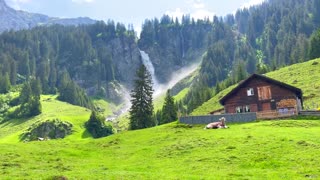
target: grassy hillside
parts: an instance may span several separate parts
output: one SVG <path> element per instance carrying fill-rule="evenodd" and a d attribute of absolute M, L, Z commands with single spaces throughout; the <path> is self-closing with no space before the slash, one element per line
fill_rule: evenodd
<path fill-rule="evenodd" d="M 320 107 L 320 59 L 316 59 L 310 61 L 293 65 L 286 67 L 280 69 L 266 74 L 266 76 L 273 78 L 277 80 L 294 86 L 302 89 L 303 93 L 304 109 L 316 109 Z M 219 93 L 201 106 L 194 110 L 193 115 L 202 115 L 207 114 L 212 111 L 222 108 L 219 102 L 220 99 L 234 88 L 236 86 L 233 86 L 226 89 Z"/>
<path fill-rule="evenodd" d="M 95 105 L 98 109 L 98 111 L 102 113 L 105 117 L 110 116 L 112 116 L 114 113 L 115 112 L 121 107 L 120 105 L 118 106 L 103 99 L 93 99 L 94 106 Z"/>
<path fill-rule="evenodd" d="M 181 100 L 186 96 L 190 89 L 188 86 L 187 88 L 185 88 L 178 93 L 178 94 L 174 96 L 175 101 L 180 101 Z"/>
<path fill-rule="evenodd" d="M 303 93 L 303 97 L 304 105 L 306 109 L 315 109 L 320 106 L 320 59 L 316 59 L 316 60 L 309 61 L 304 63 L 301 63 L 286 67 L 273 72 L 268 73 L 267 76 L 284 82 L 302 89 Z"/>
<path fill-rule="evenodd" d="M 19 136 L 29 127 L 33 124 L 37 122 L 46 121 L 46 120 L 58 118 L 63 121 L 67 121 L 73 124 L 73 131 L 74 131 L 72 135 L 67 137 L 73 139 L 81 139 L 88 136 L 88 135 L 83 126 L 84 122 L 88 120 L 91 112 L 84 108 L 78 106 L 74 106 L 70 104 L 56 100 L 56 96 L 51 96 L 47 95 L 45 96 L 41 96 L 42 114 L 32 118 L 26 119 L 12 119 L 7 122 L 0 124 L 0 142 L 9 142 L 11 143 L 20 141 Z"/>
<path fill-rule="evenodd" d="M 43 111 L 41 115 L 28 119 L 14 119 L 0 125 L 0 179 L 51 179 L 65 177 L 69 179 L 262 179 L 291 179 L 320 178 L 320 168 L 318 164 L 320 156 L 316 156 L 320 147 L 320 121 L 306 118 L 297 120 L 266 121 L 243 124 L 229 124 L 230 129 L 204 130 L 202 126 L 190 126 L 174 123 L 143 130 L 131 131 L 126 131 L 107 137 L 99 139 L 94 139 L 84 130 L 84 122 L 89 119 L 90 111 L 86 109 L 56 100 L 56 96 L 46 96 L 41 97 Z M 278 70 L 267 75 L 276 79 L 285 78 L 285 82 L 297 86 L 303 90 L 307 106 L 313 102 L 320 102 L 319 82 L 320 76 L 320 59 Z M 74 125 L 73 134 L 63 139 L 57 140 L 30 142 L 25 143 L 20 141 L 19 137 L 29 126 L 36 122 L 55 118 L 70 122 Z M 217 101 L 234 87 L 234 86 L 223 91 L 195 111 L 200 114 L 220 107 Z M 189 90 L 185 89 L 174 97 L 178 99 L 184 96 Z M 96 102 L 105 107 L 105 102 Z"/>
<path fill-rule="evenodd" d="M 162 94 L 156 98 L 154 100 L 154 111 L 161 110 L 165 100 L 163 99 L 165 99 L 165 95 L 167 94 L 164 93 Z M 187 94 L 190 88 L 189 87 L 182 89 L 177 95 L 173 96 L 173 97 L 176 102 L 182 100 Z"/>
<path fill-rule="evenodd" d="M 231 125 L 231 129 L 204 130 L 202 126 L 191 127 L 174 123 L 144 130 L 125 132 L 96 140 L 90 139 L 76 140 L 72 138 L 39 142 L 17 143 L 0 142 L 0 179 L 50 179 L 54 177 L 66 177 L 70 179 L 262 179 L 289 179 L 320 178 L 320 168 L 318 164 L 320 156 L 316 156 L 320 147 L 319 133 L 320 129 L 320 121 L 292 120 L 274 121 Z"/>

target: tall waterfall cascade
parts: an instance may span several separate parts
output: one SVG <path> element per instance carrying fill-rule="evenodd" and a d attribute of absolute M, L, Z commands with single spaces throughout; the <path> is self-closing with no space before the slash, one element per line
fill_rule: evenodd
<path fill-rule="evenodd" d="M 153 88 L 156 90 L 159 85 L 159 83 L 155 75 L 155 70 L 153 65 L 150 59 L 148 54 L 145 52 L 141 50 L 140 49 L 141 58 L 142 56 L 142 61 L 147 70 L 150 72 L 152 79 L 153 84 Z"/>
<path fill-rule="evenodd" d="M 158 97 L 160 95 L 164 93 L 169 89 L 171 88 L 177 83 L 189 75 L 197 69 L 198 66 L 199 68 L 200 62 L 200 61 L 190 65 L 186 67 L 183 67 L 175 72 L 172 73 L 171 76 L 170 80 L 166 83 L 164 84 L 160 84 L 157 79 L 155 73 L 155 69 L 147 53 L 141 50 L 140 49 L 141 58 L 142 56 L 142 61 L 146 68 L 150 73 L 152 78 L 153 84 L 154 93 L 154 97 Z"/>
<path fill-rule="evenodd" d="M 166 83 L 164 84 L 160 84 L 157 79 L 155 75 L 155 69 L 147 53 L 141 50 L 140 49 L 140 54 L 142 58 L 142 62 L 148 71 L 150 72 L 153 83 L 154 94 L 153 94 L 155 98 L 158 97 L 163 94 L 169 89 L 171 88 L 177 83 L 189 75 L 193 72 L 196 71 L 199 66 L 201 62 L 197 62 L 188 66 L 184 67 L 181 68 L 172 73 L 170 80 Z M 123 114 L 127 113 L 131 106 L 130 98 L 130 92 L 126 88 L 122 87 L 124 100 L 123 101 L 123 105 L 121 109 L 114 113 L 114 115 L 106 117 L 106 121 L 113 121 Z"/>

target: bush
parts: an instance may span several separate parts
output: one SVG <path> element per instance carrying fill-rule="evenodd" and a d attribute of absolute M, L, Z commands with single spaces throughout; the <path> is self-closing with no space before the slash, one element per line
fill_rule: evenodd
<path fill-rule="evenodd" d="M 9 105 L 11 106 L 15 106 L 19 105 L 19 96 L 15 97 L 14 98 L 10 100 Z"/>
<path fill-rule="evenodd" d="M 91 114 L 90 118 L 86 123 L 85 125 L 87 130 L 89 131 L 94 138 L 98 138 L 103 137 L 110 135 L 114 133 L 113 127 L 110 125 L 106 125 L 105 122 L 105 118 L 102 116 L 97 114 L 97 112 L 93 111 Z"/>

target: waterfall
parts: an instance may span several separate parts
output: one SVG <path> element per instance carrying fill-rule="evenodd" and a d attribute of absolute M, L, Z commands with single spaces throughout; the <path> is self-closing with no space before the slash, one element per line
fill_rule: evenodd
<path fill-rule="evenodd" d="M 201 61 L 200 60 L 195 63 L 185 67 L 181 68 L 172 74 L 170 80 L 165 84 L 159 84 L 155 75 L 155 70 L 153 65 L 151 61 L 150 60 L 149 55 L 143 51 L 140 50 L 141 58 L 142 56 L 142 61 L 145 66 L 150 73 L 152 78 L 153 83 L 153 87 L 155 91 L 153 95 L 154 95 L 154 98 L 159 97 L 159 96 L 164 94 L 167 90 L 171 88 L 177 83 L 192 73 L 197 70 L 197 69 L 200 65 Z M 111 116 L 106 117 L 106 121 L 113 121 L 120 117 L 120 116 L 125 115 L 128 111 L 130 109 L 131 105 L 130 98 L 131 100 L 129 89 L 128 91 L 125 87 L 121 86 L 121 90 L 123 97 L 123 103 L 121 108 Z"/>
<path fill-rule="evenodd" d="M 158 81 L 155 75 L 155 70 L 153 65 L 150 59 L 148 54 L 145 52 L 141 50 L 140 49 L 141 58 L 142 56 L 142 61 L 147 70 L 150 72 L 152 79 L 153 84 L 153 88 L 156 89 L 159 85 Z"/>

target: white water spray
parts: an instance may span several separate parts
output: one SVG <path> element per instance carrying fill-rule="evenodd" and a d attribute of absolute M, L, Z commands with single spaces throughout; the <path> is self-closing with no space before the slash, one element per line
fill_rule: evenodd
<path fill-rule="evenodd" d="M 156 90 L 159 85 L 159 83 L 155 75 L 155 70 L 153 65 L 150 59 L 148 54 L 145 52 L 141 50 L 140 49 L 141 58 L 142 56 L 142 61 L 147 70 L 150 72 L 152 78 L 153 86 L 154 90 L 155 88 Z"/>
<path fill-rule="evenodd" d="M 142 58 L 143 63 L 147 69 L 150 73 L 152 77 L 154 92 L 154 97 L 158 97 L 160 95 L 164 93 L 169 89 L 171 88 L 177 83 L 195 71 L 200 64 L 200 62 L 195 63 L 187 67 L 182 68 L 178 70 L 172 74 L 169 82 L 165 84 L 159 84 L 155 74 L 155 70 L 153 65 L 148 54 L 145 52 L 141 50 L 140 49 L 140 53 Z"/>
<path fill-rule="evenodd" d="M 174 84 L 175 85 L 182 80 L 188 76 L 195 71 L 199 67 L 200 63 L 200 62 L 196 63 L 195 63 L 187 67 L 182 68 L 178 70 L 172 74 L 170 79 L 168 83 L 164 84 L 160 84 L 156 90 L 155 88 L 154 97 L 158 97 L 160 95 L 164 93 L 169 89 L 173 88 Z"/>
<path fill-rule="evenodd" d="M 122 99 L 121 108 L 117 110 L 114 113 L 113 111 L 113 115 L 109 116 L 107 116 L 105 120 L 108 121 L 113 121 L 115 120 L 122 115 L 128 112 L 131 106 L 131 103 L 130 98 L 131 100 L 130 91 L 128 89 L 121 85 L 119 86 L 121 87 L 120 91 Z"/>
<path fill-rule="evenodd" d="M 140 50 L 140 53 L 142 58 L 142 62 L 145 67 L 146 67 L 149 72 L 150 72 L 153 84 L 153 88 L 155 89 L 159 84 L 158 80 L 157 80 L 155 72 L 154 67 L 149 57 L 149 56 L 150 55 L 145 52 Z"/>
<path fill-rule="evenodd" d="M 151 61 L 150 60 L 149 55 L 143 51 L 139 50 L 142 58 L 143 63 L 146 67 L 147 69 L 150 73 L 152 78 L 154 91 L 154 98 L 158 97 L 163 94 L 169 89 L 170 89 L 176 84 L 180 81 L 188 76 L 192 73 L 199 67 L 200 63 L 200 61 L 189 66 L 180 69 L 173 73 L 168 83 L 164 84 L 159 84 L 159 83 L 155 75 L 155 70 L 153 65 Z M 111 116 L 106 119 L 112 121 L 117 118 L 123 114 L 127 113 L 131 106 L 131 104 L 130 99 L 131 99 L 129 91 L 126 88 L 122 87 L 123 101 L 123 105 L 121 109 L 116 112 L 114 116 Z"/>

